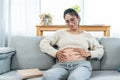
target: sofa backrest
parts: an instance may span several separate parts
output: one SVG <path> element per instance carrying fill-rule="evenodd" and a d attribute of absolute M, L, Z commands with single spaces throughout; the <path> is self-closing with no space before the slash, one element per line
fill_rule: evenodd
<path fill-rule="evenodd" d="M 56 63 L 55 62 L 54 58 L 53 58 L 45 53 L 41 52 L 40 48 L 39 47 L 39 42 L 45 37 L 37 37 L 21 36 L 14 36 L 11 41 L 9 47 L 15 48 L 16 52 L 17 53 L 13 56 L 12 63 L 12 69 L 20 69 L 33 68 L 46 69 L 51 68 L 52 65 Z"/>
<path fill-rule="evenodd" d="M 100 60 L 96 59 L 90 59 L 89 62 L 90 60 L 93 70 L 100 70 Z M 96 38 L 97 41 L 100 42 L 101 38 Z"/>
<path fill-rule="evenodd" d="M 116 70 L 119 66 L 120 68 L 120 39 L 118 38 L 102 38 L 100 42 L 104 47 L 104 55 L 102 60 L 101 61 L 101 70 Z"/>
<path fill-rule="evenodd" d="M 46 69 L 51 68 L 54 63 L 55 65 L 55 59 L 50 56 L 47 54 L 40 51 L 39 45 L 40 41 L 44 38 L 44 36 L 40 37 L 39 35 L 39 37 L 35 36 L 37 37 L 22 36 L 14 36 L 12 39 L 10 45 L 8 46 L 16 49 L 16 53 L 13 57 L 12 62 L 12 69 L 20 69 L 33 68 Z M 91 64 L 92 64 L 93 70 L 99 70 L 100 68 L 100 60 L 90 60 Z M 99 39 L 98 41 L 100 41 Z"/>

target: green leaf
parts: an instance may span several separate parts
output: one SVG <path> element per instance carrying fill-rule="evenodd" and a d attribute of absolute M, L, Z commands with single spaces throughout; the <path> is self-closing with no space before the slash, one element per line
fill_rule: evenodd
<path fill-rule="evenodd" d="M 75 5 L 71 7 L 73 9 L 77 12 L 79 13 L 80 11 L 80 6 L 76 5 Z"/>

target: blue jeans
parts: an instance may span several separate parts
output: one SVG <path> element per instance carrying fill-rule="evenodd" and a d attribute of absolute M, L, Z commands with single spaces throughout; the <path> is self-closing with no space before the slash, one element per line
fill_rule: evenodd
<path fill-rule="evenodd" d="M 43 75 L 43 76 L 42 80 L 87 80 L 91 77 L 92 69 L 90 62 L 85 60 L 83 60 L 81 61 L 68 62 L 60 63 L 55 64 L 52 68 L 46 71 L 45 72 Z"/>

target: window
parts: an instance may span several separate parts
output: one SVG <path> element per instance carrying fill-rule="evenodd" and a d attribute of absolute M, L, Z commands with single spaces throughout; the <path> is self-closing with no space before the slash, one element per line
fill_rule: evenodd
<path fill-rule="evenodd" d="M 11 30 L 13 31 L 11 31 L 14 36 L 14 34 L 17 35 L 29 35 L 27 36 L 31 35 L 29 36 L 34 35 L 36 35 L 35 32 L 36 32 L 36 28 L 35 25 L 39 23 L 39 17 L 40 11 L 38 10 L 40 10 L 39 6 L 40 4 L 40 0 L 10 0 L 10 8 L 11 12 L 10 10 L 11 14 L 10 12 L 11 16 L 10 14 L 11 18 L 10 17 L 11 25 Z"/>
<path fill-rule="evenodd" d="M 119 25 L 120 21 L 120 9 L 119 11 L 120 4 L 118 0 L 84 0 L 84 24 L 87 25 L 87 24 L 90 25 L 98 24 L 103 25 L 101 24 L 106 25 L 110 25 L 110 31 L 111 35 L 109 36 L 114 37 L 118 37 L 116 38 L 120 37 L 120 28 L 119 30 L 120 24 Z"/>
<path fill-rule="evenodd" d="M 63 18 L 63 14 L 64 10 L 71 7 L 76 5 L 80 6 L 80 11 L 79 15 L 81 16 L 81 25 L 83 22 L 83 0 L 41 0 L 41 14 L 46 13 L 46 14 L 50 13 L 53 17 L 53 21 L 52 21 L 54 25 L 65 24 L 65 22 Z"/>

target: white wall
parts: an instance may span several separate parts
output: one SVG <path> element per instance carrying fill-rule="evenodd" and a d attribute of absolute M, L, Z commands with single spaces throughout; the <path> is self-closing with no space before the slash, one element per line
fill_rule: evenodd
<path fill-rule="evenodd" d="M 110 33 L 111 37 L 120 37 L 120 30 L 119 32 L 120 28 L 120 12 L 119 7 L 120 9 L 120 4 L 119 0 L 84 0 L 84 5 L 83 9 L 84 7 L 83 17 L 84 19 L 83 24 L 88 25 L 98 24 L 96 25 L 100 24 L 101 26 L 101 24 L 106 25 L 110 25 L 110 31 L 111 29 Z M 101 32 L 96 33 L 92 32 L 94 34 L 92 35 L 102 36 L 103 33 Z M 47 35 L 46 33 L 45 35 Z"/>
<path fill-rule="evenodd" d="M 120 37 L 120 30 L 119 32 L 120 28 L 120 11 L 119 7 L 120 9 L 120 4 L 119 0 L 84 0 L 84 24 L 101 24 L 110 25 L 111 27 L 111 37 Z"/>
<path fill-rule="evenodd" d="M 60 24 L 64 25 L 65 23 L 64 19 L 63 18 L 63 14 L 64 10 L 71 7 L 75 5 L 80 5 L 80 8 L 81 12 L 79 13 L 81 16 L 83 18 L 82 14 L 83 16 L 82 10 L 83 12 L 83 0 L 41 0 L 41 14 L 46 13 L 50 13 L 53 17 L 53 25 L 60 25 L 58 24 L 62 25 Z M 81 21 L 81 23 L 83 23 L 83 19 Z"/>

